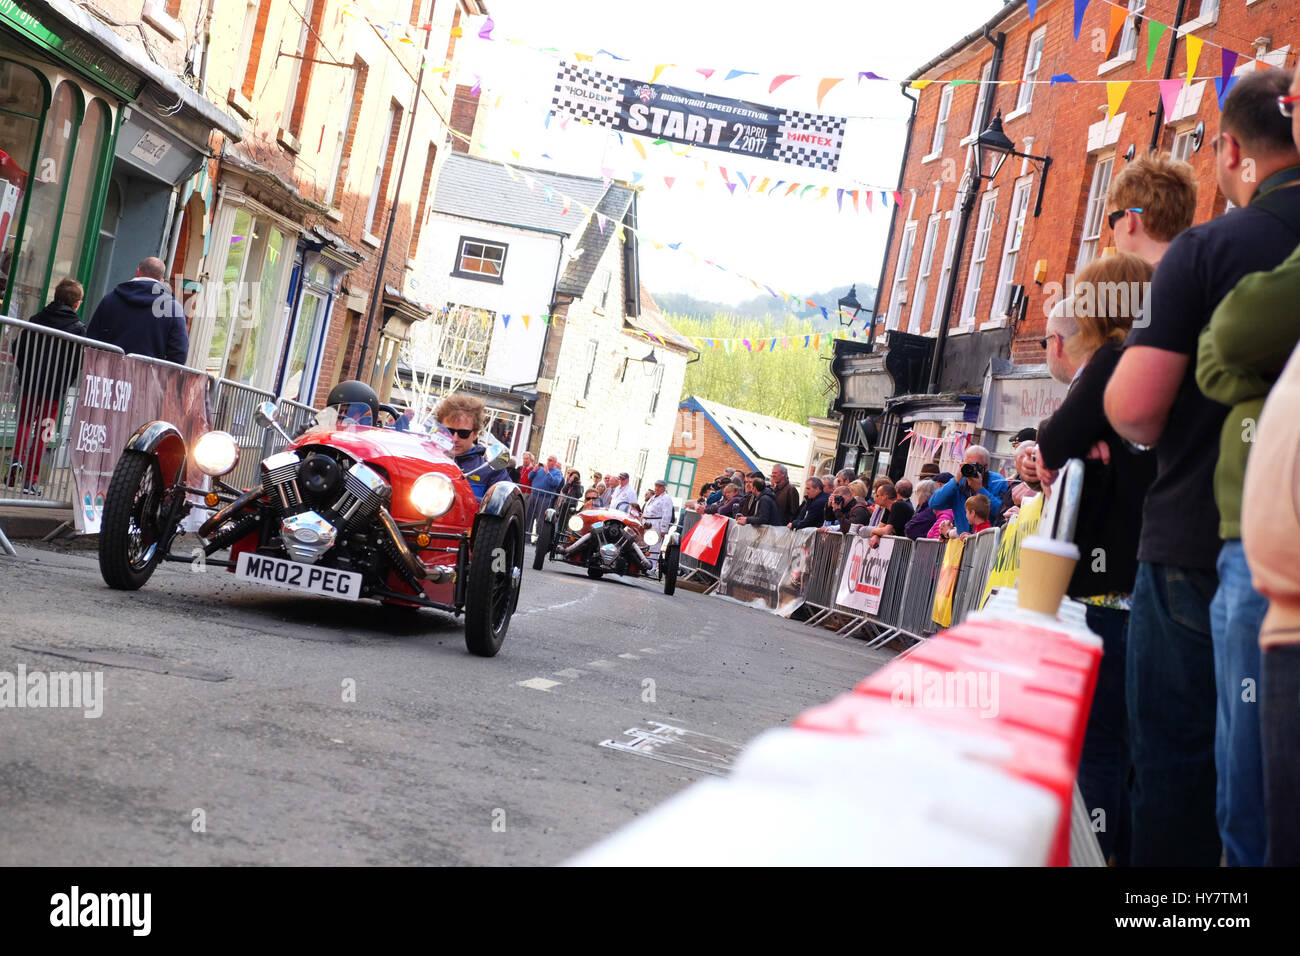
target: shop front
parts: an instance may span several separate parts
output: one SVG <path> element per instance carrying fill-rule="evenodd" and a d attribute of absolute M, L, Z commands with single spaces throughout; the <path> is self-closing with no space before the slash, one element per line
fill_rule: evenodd
<path fill-rule="evenodd" d="M 238 140 L 242 127 L 81 8 L 64 0 L 0 0 L 0 313 L 26 319 L 43 307 L 60 279 L 77 278 L 87 289 L 86 316 L 107 288 L 132 275 L 139 260 L 147 255 L 167 256 L 176 225 L 178 185 L 189 181 L 200 168 L 213 129 Z"/>
<path fill-rule="evenodd" d="M 1035 428 L 1059 408 L 1068 391 L 1068 386 L 1052 378 L 1046 365 L 1015 365 L 1008 361 L 995 358 L 990 363 L 986 376 L 978 424 L 982 434 L 981 443 L 987 446 L 1000 471 L 1012 466 L 1014 452 L 1010 443 L 1012 437 L 1023 428 Z"/>

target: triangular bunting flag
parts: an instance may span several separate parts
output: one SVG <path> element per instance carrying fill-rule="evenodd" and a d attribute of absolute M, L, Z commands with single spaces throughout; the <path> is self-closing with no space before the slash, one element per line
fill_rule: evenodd
<path fill-rule="evenodd" d="M 841 82 L 843 78 L 823 78 L 818 85 L 817 100 L 817 105 L 820 110 L 824 97 L 833 87 Z"/>
<path fill-rule="evenodd" d="M 1148 74 L 1152 70 L 1158 45 L 1167 28 L 1166 24 L 1148 21 L 1147 25 L 1148 33 L 1148 40 L 1147 63 L 1146 67 Z"/>
<path fill-rule="evenodd" d="M 668 67 L 675 64 L 659 64 L 654 67 L 652 75 L 651 84 L 656 83 L 662 72 Z"/>
<path fill-rule="evenodd" d="M 643 160 L 648 158 L 647 157 L 646 151 L 639 138 L 634 138 L 633 143 L 634 147 Z"/>
<path fill-rule="evenodd" d="M 824 319 L 829 320 L 829 316 L 827 308 L 823 306 L 824 307 L 819 307 L 821 312 Z"/>
<path fill-rule="evenodd" d="M 530 315 L 522 315 L 521 319 L 524 325 L 525 329 L 529 328 L 530 319 Z"/>
<path fill-rule="evenodd" d="M 1221 76 L 1222 82 L 1221 86 L 1227 83 L 1232 74 L 1238 59 L 1238 54 L 1234 51 L 1224 48 L 1221 51 Z"/>
<path fill-rule="evenodd" d="M 706 69 L 700 68 L 695 71 L 705 77 L 706 80 L 711 78 L 714 73 L 716 72 L 715 69 Z"/>
<path fill-rule="evenodd" d="M 747 351 L 752 351 L 752 342 L 747 338 L 743 340 L 743 344 Z"/>
<path fill-rule="evenodd" d="M 903 202 L 903 193 L 899 190 L 895 190 L 892 194 L 895 204 L 901 206 Z"/>
<path fill-rule="evenodd" d="M 1085 12 L 1088 6 L 1089 0 L 1074 0 L 1074 38 L 1076 42 L 1078 41 Z"/>
<path fill-rule="evenodd" d="M 759 75 L 755 72 L 732 69 L 728 73 L 724 80 L 728 81 L 743 75 Z"/>
<path fill-rule="evenodd" d="M 784 75 L 779 75 L 774 78 L 769 87 L 769 93 L 775 92 L 776 89 L 785 83 L 797 76 L 793 74 L 788 74 Z"/>
<path fill-rule="evenodd" d="M 750 188 L 752 180 L 748 180 L 742 172 L 738 171 L 736 173 L 737 177 L 745 187 L 747 192 L 750 191 Z"/>
<path fill-rule="evenodd" d="M 1201 38 L 1189 34 L 1186 38 L 1187 61 L 1188 65 L 1186 80 L 1190 83 L 1194 77 L 1196 69 L 1198 65 L 1204 42 Z"/>
<path fill-rule="evenodd" d="M 1169 122 L 1174 113 L 1179 95 L 1183 85 L 1183 80 L 1175 78 L 1157 81 L 1165 114 L 1165 122 Z"/>
<path fill-rule="evenodd" d="M 873 204 L 872 192 L 869 189 L 864 192 L 864 199 L 866 208 L 869 213 L 873 211 L 872 203 Z"/>
<path fill-rule="evenodd" d="M 1124 6 L 1110 5 L 1110 16 L 1107 34 L 1106 46 L 1109 51 L 1114 45 L 1115 38 L 1123 28 L 1128 18 L 1128 11 Z"/>
<path fill-rule="evenodd" d="M 507 328 L 511 317 L 509 314 L 503 314 L 503 327 Z"/>
<path fill-rule="evenodd" d="M 1036 14 L 1038 0 L 1027 0 L 1027 4 L 1029 19 L 1032 20 Z"/>
<path fill-rule="evenodd" d="M 814 350 L 819 349 L 821 336 L 820 334 L 815 334 L 813 337 L 813 346 Z"/>
<path fill-rule="evenodd" d="M 793 183 L 787 190 L 785 194 L 787 196 L 791 195 L 794 191 L 794 190 L 798 188 L 800 184 L 798 183 Z"/>
<path fill-rule="evenodd" d="M 492 40 L 491 34 L 494 28 L 494 22 L 490 16 L 488 16 L 479 32 L 478 37 L 483 40 Z"/>
<path fill-rule="evenodd" d="M 871 71 L 860 71 L 857 75 L 858 82 L 860 83 L 861 79 L 865 77 L 870 80 L 876 80 L 883 81 L 887 79 Z"/>
<path fill-rule="evenodd" d="M 1065 74 L 1056 74 L 1051 76 L 1049 82 L 1049 86 L 1053 86 L 1059 83 L 1075 83 L 1078 81 L 1066 72 Z"/>
<path fill-rule="evenodd" d="M 811 335 L 804 335 L 803 338 L 803 347 L 806 348 L 810 345 Z"/>
<path fill-rule="evenodd" d="M 1108 109 L 1108 119 L 1114 119 L 1115 116 L 1127 90 L 1130 85 L 1131 81 L 1108 81 L 1106 85 L 1107 89 Z"/>
<path fill-rule="evenodd" d="M 596 216 L 600 233 L 603 235 L 605 230 L 606 218 L 603 214 L 597 212 Z"/>
<path fill-rule="evenodd" d="M 845 190 L 841 188 L 837 188 L 836 192 L 837 194 L 837 211 L 842 212 L 843 204 L 843 198 Z"/>
<path fill-rule="evenodd" d="M 675 177 L 663 177 L 667 187 L 671 189 L 675 181 Z"/>
<path fill-rule="evenodd" d="M 858 201 L 859 199 L 859 195 L 858 190 L 850 190 L 850 195 L 852 200 L 855 212 L 859 211 Z"/>
<path fill-rule="evenodd" d="M 1225 83 L 1224 77 L 1215 77 L 1215 84 L 1218 104 L 1220 111 L 1222 111 L 1225 98 L 1240 77 L 1232 76 L 1228 76 Z"/>
<path fill-rule="evenodd" d="M 934 81 L 924 80 L 916 80 L 911 82 L 910 87 L 922 91 Z"/>

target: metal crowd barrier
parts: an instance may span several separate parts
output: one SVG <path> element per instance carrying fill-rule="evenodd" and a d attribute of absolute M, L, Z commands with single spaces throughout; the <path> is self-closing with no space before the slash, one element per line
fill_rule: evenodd
<path fill-rule="evenodd" d="M 281 399 L 277 411 L 277 418 L 281 426 L 290 435 L 295 437 L 315 420 L 318 410 L 307 405 L 286 399 Z M 273 430 L 269 430 L 267 434 L 273 434 Z"/>
<path fill-rule="evenodd" d="M 952 627 L 960 624 L 967 614 L 977 607 L 988 579 L 989 570 L 996 551 L 999 529 L 989 528 L 974 535 L 966 541 L 953 598 L 953 614 Z"/>
<path fill-rule="evenodd" d="M 70 428 L 81 384 L 85 349 L 92 348 L 122 355 L 122 349 L 87 338 L 16 319 L 0 317 L 0 506 L 65 509 L 72 506 L 75 493 L 70 462 Z M 0 550 L 12 556 L 17 554 L 0 528 Z"/>
<path fill-rule="evenodd" d="M 906 581 L 910 574 L 914 543 L 911 539 L 901 536 L 888 536 L 894 543 L 877 614 L 867 617 L 870 623 L 884 626 L 881 632 L 867 644 L 870 648 L 886 643 L 900 632 L 900 617 Z"/>
<path fill-rule="evenodd" d="M 210 425 L 213 430 L 225 430 L 233 436 L 240 449 L 240 460 L 234 471 L 224 479 L 229 484 L 242 488 L 251 488 L 258 480 L 258 470 L 264 448 L 264 432 L 255 419 L 255 411 L 262 402 L 276 400 L 272 393 L 225 379 L 218 379 L 210 398 L 211 416 Z"/>
<path fill-rule="evenodd" d="M 932 617 L 933 606 L 945 543 L 937 539 L 919 538 L 914 540 L 911 561 L 902 597 L 898 621 L 899 630 L 913 637 L 922 638 L 936 630 Z"/>
<path fill-rule="evenodd" d="M 844 536 L 837 530 L 832 532 L 816 532 L 814 539 L 805 592 L 804 604 L 814 610 L 813 618 L 820 620 L 832 612 L 838 587 L 842 553 L 845 540 Z"/>

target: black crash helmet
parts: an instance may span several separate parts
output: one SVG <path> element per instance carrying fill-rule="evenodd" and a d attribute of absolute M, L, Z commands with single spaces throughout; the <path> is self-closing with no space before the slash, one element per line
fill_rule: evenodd
<path fill-rule="evenodd" d="M 377 422 L 379 411 L 379 404 L 377 395 L 373 389 L 362 381 L 351 380 L 338 383 L 328 394 L 326 403 L 327 407 L 337 407 L 339 423 L 349 422 L 361 425 L 373 425 Z"/>

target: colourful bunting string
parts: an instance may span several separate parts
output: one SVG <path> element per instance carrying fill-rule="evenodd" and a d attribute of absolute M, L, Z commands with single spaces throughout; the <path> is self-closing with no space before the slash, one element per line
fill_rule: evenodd
<path fill-rule="evenodd" d="M 1157 47 L 1167 28 L 1165 24 L 1153 22 L 1147 22 L 1148 38 L 1147 62 L 1146 69 L 1149 74 L 1152 71 Z"/>
<path fill-rule="evenodd" d="M 1174 115 L 1178 98 L 1183 85 L 1183 80 L 1179 78 L 1158 81 L 1166 122 Z"/>
<path fill-rule="evenodd" d="M 1107 83 L 1108 119 L 1114 119 L 1117 113 L 1119 107 L 1130 84 L 1130 81 L 1113 81 Z"/>
<path fill-rule="evenodd" d="M 776 89 L 790 80 L 795 78 L 798 75 L 790 74 L 782 74 L 774 78 L 769 87 L 769 93 L 775 92 Z"/>
<path fill-rule="evenodd" d="M 1090 0 L 1074 0 L 1074 38 L 1077 43 L 1080 35 L 1084 15 Z"/>
<path fill-rule="evenodd" d="M 824 78 L 819 82 L 817 93 L 817 106 L 820 111 L 823 100 L 826 94 L 835 86 L 842 82 L 842 78 Z"/>
<path fill-rule="evenodd" d="M 1186 38 L 1186 47 L 1188 68 L 1187 69 L 1187 81 L 1190 82 L 1195 75 L 1195 71 L 1201 54 L 1204 43 L 1202 39 L 1190 34 Z"/>

